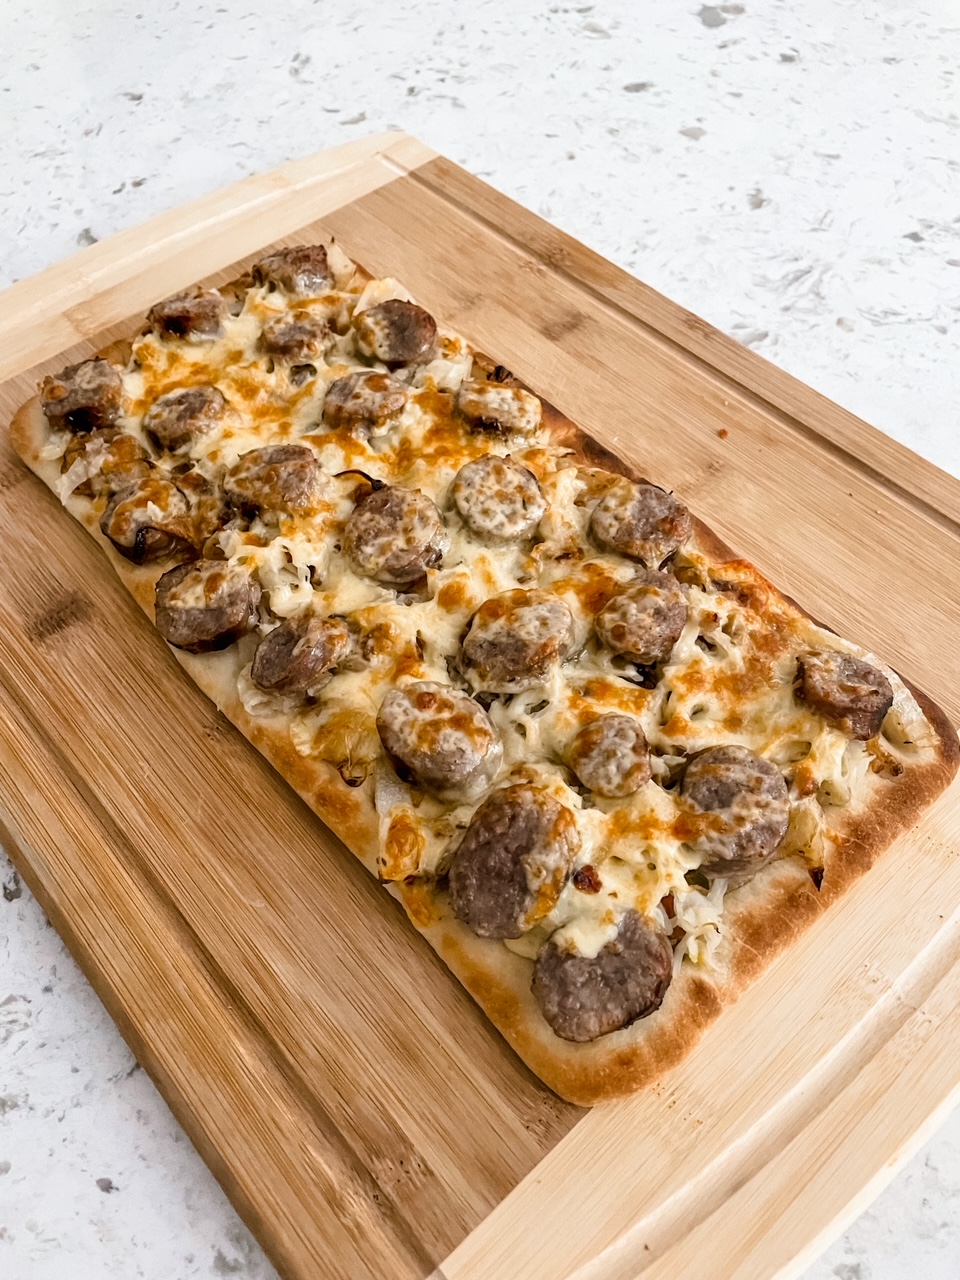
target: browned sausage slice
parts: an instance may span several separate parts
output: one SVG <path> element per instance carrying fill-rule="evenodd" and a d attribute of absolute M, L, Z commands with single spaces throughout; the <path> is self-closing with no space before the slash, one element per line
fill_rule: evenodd
<path fill-rule="evenodd" d="M 488 454 L 464 464 L 455 478 L 452 491 L 454 504 L 471 531 L 483 539 L 494 541 L 513 541 L 532 536 L 547 508 L 537 478 L 528 470 L 511 459 Z"/>
<path fill-rule="evenodd" d="M 787 830 L 790 808 L 788 789 L 782 773 L 774 764 L 739 744 L 707 749 L 692 758 L 685 770 L 681 793 L 695 811 L 710 816 L 710 821 L 696 824 L 689 843 L 704 855 L 701 870 L 709 877 L 729 878 L 739 883 L 751 877 L 773 857 Z"/>
<path fill-rule="evenodd" d="M 634 793 L 651 778 L 648 744 L 641 724 L 632 715 L 608 714 L 599 717 L 581 729 L 575 736 L 567 749 L 567 762 L 582 784 L 589 790 L 608 798 L 624 797 Z"/>
<path fill-rule="evenodd" d="M 73 488 L 72 492 L 90 498 L 105 494 L 109 496 L 138 482 L 152 471 L 152 464 L 145 449 L 136 438 L 115 428 L 109 428 L 70 438 L 61 462 L 61 474 L 67 473 L 78 460 L 83 459 L 91 473 L 88 478 Z"/>
<path fill-rule="evenodd" d="M 109 427 L 116 422 L 122 406 L 123 392 L 120 370 L 102 358 L 94 358 L 64 368 L 58 375 L 45 377 L 41 386 L 40 399 L 42 410 L 53 429 L 69 429 L 72 433 L 80 434 Z"/>
<path fill-rule="evenodd" d="M 333 345 L 335 334 L 328 321 L 301 308 L 290 312 L 273 317 L 264 324 L 260 341 L 264 351 L 284 360 L 308 362 L 320 357 Z"/>
<path fill-rule="evenodd" d="M 222 419 L 226 408 L 226 402 L 221 392 L 213 385 L 199 385 L 167 393 L 159 397 L 146 412 L 143 423 L 144 432 L 157 449 L 175 453 L 187 452 L 195 442 L 215 429 Z"/>
<path fill-rule="evenodd" d="M 241 509 L 265 512 L 308 512 L 316 508 L 322 486 L 322 471 L 315 455 L 308 446 L 290 444 L 261 447 L 244 453 L 227 472 L 224 481 L 224 491 L 228 499 Z"/>
<path fill-rule="evenodd" d="M 386 486 L 368 494 L 356 505 L 347 522 L 343 546 L 346 554 L 360 573 L 390 585 L 403 586 L 415 582 L 443 558 L 445 531 L 440 512 L 430 498 L 419 491 L 396 486 Z"/>
<path fill-rule="evenodd" d="M 381 704 L 377 718 L 377 728 L 383 745 L 401 777 L 438 792 L 469 789 L 480 781 L 489 782 L 498 768 L 502 752 L 497 734 L 482 707 L 467 694 L 450 686 L 428 681 L 420 681 L 390 691 Z"/>
<path fill-rule="evenodd" d="M 612 597 L 597 617 L 595 625 L 598 636 L 614 653 L 621 654 L 640 664 L 654 664 L 668 658 L 686 623 L 687 611 L 686 600 L 678 582 L 671 574 L 652 571 L 638 573 L 635 581 Z"/>
<path fill-rule="evenodd" d="M 390 374 L 372 371 L 349 374 L 332 382 L 327 389 L 323 405 L 322 417 L 325 424 L 334 429 L 361 430 L 377 435 L 388 431 L 406 405 L 408 398 L 407 388 Z"/>
<path fill-rule="evenodd" d="M 804 654 L 798 660 L 798 673 L 800 680 L 797 696 L 819 713 L 856 739 L 866 740 L 877 735 L 893 702 L 893 689 L 887 677 L 875 667 L 850 655 L 834 652 Z"/>
<path fill-rule="evenodd" d="M 320 244 L 279 249 L 253 265 L 251 273 L 256 284 L 268 283 L 281 288 L 291 294 L 303 296 L 317 296 L 329 291 L 334 285 L 334 278 L 329 266 L 327 252 L 324 246 Z"/>
<path fill-rule="evenodd" d="M 337 665 L 350 650 L 350 636 L 346 624 L 339 619 L 305 613 L 287 619 L 264 636 L 255 652 L 251 672 L 252 681 L 262 689 L 283 694 L 303 694 L 317 690 L 329 681 Z"/>
<path fill-rule="evenodd" d="M 553 909 L 568 879 L 581 842 L 573 812 L 542 788 L 529 784 L 517 784 L 493 791 L 475 813 L 455 853 L 449 875 L 451 904 L 457 917 L 480 936 L 500 939 L 520 937 Z"/>
<path fill-rule="evenodd" d="M 187 549 L 190 544 L 189 504 L 180 489 L 171 482 L 152 473 L 132 484 L 117 491 L 109 501 L 100 521 L 101 531 L 124 557 L 138 564 L 157 560 Z"/>
<path fill-rule="evenodd" d="M 660 928 L 634 910 L 628 910 L 621 920 L 616 937 L 591 958 L 551 938 L 542 949 L 535 963 L 532 990 L 544 1017 L 558 1037 L 575 1042 L 588 1042 L 627 1026 L 659 1009 L 671 981 L 673 957 L 669 940 Z"/>
<path fill-rule="evenodd" d="M 257 620 L 256 610 L 260 595 L 259 586 L 244 567 L 220 560 L 200 560 L 173 568 L 161 576 L 156 585 L 156 626 L 161 635 L 172 645 L 196 653 L 225 649 L 252 630 Z"/>
<path fill-rule="evenodd" d="M 365 356 L 379 361 L 392 368 L 428 358 L 432 353 L 437 334 L 437 326 L 433 317 L 423 308 L 411 302 L 393 299 L 355 314 L 353 321 L 359 351 Z"/>
<path fill-rule="evenodd" d="M 693 526 L 689 512 L 671 493 L 652 485 L 635 483 L 620 477 L 596 505 L 591 516 L 591 529 L 594 537 L 602 547 L 641 561 L 650 568 L 656 569 L 690 537 Z"/>
<path fill-rule="evenodd" d="M 463 416 L 476 428 L 520 435 L 528 435 L 536 431 L 541 422 L 542 406 L 537 397 L 521 388 L 479 379 L 466 379 L 461 383 L 457 396 L 457 406 Z"/>
<path fill-rule="evenodd" d="M 462 646 L 462 654 L 467 673 L 476 688 L 496 692 L 519 691 L 542 683 L 556 666 L 569 655 L 573 641 L 573 619 L 567 604 L 548 591 L 514 589 L 485 600 L 473 617 Z"/>
<path fill-rule="evenodd" d="M 200 341 L 216 339 L 223 333 L 223 319 L 227 310 L 227 305 L 223 297 L 215 290 L 206 290 L 199 286 L 194 286 L 154 305 L 147 314 L 147 323 L 163 335 Z"/>

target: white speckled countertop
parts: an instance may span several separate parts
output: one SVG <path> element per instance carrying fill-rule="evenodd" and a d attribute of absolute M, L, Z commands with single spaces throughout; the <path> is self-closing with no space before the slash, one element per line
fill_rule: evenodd
<path fill-rule="evenodd" d="M 503 0 L 259 4 L 84 2 L 27 6 L 0 0 L 0 202 L 6 234 L 0 284 L 27 276 L 79 247 L 250 173 L 375 130 L 404 128 L 954 474 L 960 472 L 960 11 L 957 1 L 757 0 L 701 6 L 693 0 L 601 0 L 597 3 Z M 208 1276 L 266 1280 L 275 1274 L 177 1125 L 13 869 L 3 861 L 0 906 L 0 1275 L 6 1280 L 175 1280 Z M 806 1280 L 956 1280 L 960 1273 L 960 1111 L 806 1275 Z"/>

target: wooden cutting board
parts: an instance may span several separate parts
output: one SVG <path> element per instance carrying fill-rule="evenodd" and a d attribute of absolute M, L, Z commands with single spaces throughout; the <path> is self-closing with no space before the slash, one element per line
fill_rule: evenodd
<path fill-rule="evenodd" d="M 955 788 L 713 1027 L 685 1064 L 635 1099 L 583 1112 L 554 1098 L 519 1063 L 379 887 L 191 684 L 124 592 L 91 541 L 3 443 L 0 458 L 0 814 L 5 844 L 142 1062 L 282 1274 L 290 1278 L 522 1280 L 730 1280 L 794 1274 L 868 1200 L 954 1099 L 960 1079 L 960 792 Z M 222 283 L 274 241 L 335 237 L 373 272 L 400 277 L 421 301 L 655 480 L 676 488 L 723 536 L 819 618 L 878 651 L 960 718 L 960 601 L 953 582 L 960 548 L 960 485 L 405 135 L 386 134 L 287 165 L 96 245 L 0 295 L 0 407 L 8 419 L 42 375 L 131 331 L 150 303 L 201 277 Z"/>

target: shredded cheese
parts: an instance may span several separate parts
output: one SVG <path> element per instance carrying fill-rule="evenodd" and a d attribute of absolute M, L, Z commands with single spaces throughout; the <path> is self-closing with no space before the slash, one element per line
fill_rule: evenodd
<path fill-rule="evenodd" d="M 578 866 L 591 865 L 600 889 L 584 893 L 571 879 L 549 917 L 507 948 L 530 959 L 553 932 L 590 957 L 614 938 L 623 911 L 634 907 L 676 933 L 675 964 L 715 968 L 723 935 L 724 879 L 706 889 L 688 880 L 699 859 L 677 832 L 682 805 L 672 780 L 690 752 L 736 742 L 777 763 L 791 785 L 791 820 L 783 850 L 821 866 L 829 844 L 831 815 L 863 794 L 873 756 L 800 703 L 792 693 L 797 654 L 812 646 L 863 655 L 856 647 L 771 603 L 766 615 L 712 579 L 710 563 L 690 549 L 678 565 L 689 615 L 655 689 L 645 689 L 596 642 L 592 622 L 608 596 L 634 578 L 636 564 L 614 553 L 589 550 L 589 513 L 607 480 L 593 469 L 574 466 L 542 426 L 522 439 L 468 431 L 453 416 L 454 394 L 473 371 L 474 359 L 462 337 L 442 331 L 430 361 L 402 372 L 410 395 L 403 413 L 371 433 L 330 430 L 321 416 L 326 390 L 335 379 L 372 365 L 358 355 L 350 330 L 350 317 L 389 299 L 411 296 L 392 278 L 356 284 L 353 265 L 336 245 L 328 251 L 336 287 L 324 296 L 296 304 L 328 319 L 339 335 L 301 386 L 260 348 L 263 325 L 293 304 L 265 286 L 248 289 L 239 315 L 225 317 L 222 336 L 207 343 L 178 342 L 149 333 L 138 339 L 123 380 L 128 410 L 121 426 L 146 446 L 142 418 L 158 396 L 180 387 L 212 382 L 228 402 L 223 425 L 194 443 L 190 457 L 213 480 L 251 448 L 294 441 L 311 447 L 330 482 L 322 513 L 222 529 L 217 538 L 222 556 L 255 571 L 269 603 L 260 633 L 308 608 L 347 619 L 356 640 L 356 662 L 342 664 L 311 705 L 259 690 L 244 665 L 237 688 L 247 713 L 284 724 L 298 753 L 327 761 L 351 785 L 371 784 L 380 829 L 379 871 L 387 879 L 441 872 L 480 799 L 440 801 L 401 783 L 385 760 L 375 731 L 375 713 L 389 688 L 411 680 L 457 681 L 460 640 L 475 609 L 490 596 L 531 585 L 554 591 L 568 604 L 574 621 L 574 652 L 535 689 L 495 701 L 488 712 L 503 744 L 503 762 L 490 787 L 521 778 L 545 787 L 574 812 L 581 840 Z M 342 550 L 343 529 L 359 474 L 377 481 L 420 489 L 443 511 L 448 543 L 441 563 L 428 571 L 425 591 L 409 596 L 357 573 Z M 507 454 L 537 475 L 547 506 L 535 544 L 486 545 L 471 535 L 453 507 L 449 489 L 460 467 L 487 452 Z M 630 797 L 584 802 L 563 765 L 565 746 L 580 727 L 610 710 L 637 716 L 652 749 L 652 780 Z M 908 689 L 889 672 L 897 697 L 883 729 L 885 745 L 900 760 L 933 746 L 936 738 Z M 96 472 L 103 455 L 92 449 L 71 465 L 56 486 L 62 501 Z M 68 437 L 54 437 L 43 457 L 61 457 Z"/>

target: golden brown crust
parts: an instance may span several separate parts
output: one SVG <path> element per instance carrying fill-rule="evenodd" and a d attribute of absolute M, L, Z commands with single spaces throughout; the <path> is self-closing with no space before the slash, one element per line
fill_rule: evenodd
<path fill-rule="evenodd" d="M 727 894 L 719 969 L 708 975 L 691 965 L 682 965 L 659 1011 L 647 1019 L 591 1043 L 577 1044 L 557 1038 L 543 1019 L 530 990 L 532 964 L 499 943 L 477 937 L 451 914 L 443 889 L 419 880 L 391 885 L 413 921 L 528 1065 L 555 1091 L 572 1102 L 588 1105 L 632 1093 L 681 1061 L 726 1005 L 732 1003 L 757 975 L 864 872 L 899 833 L 905 831 L 948 784 L 960 764 L 960 744 L 944 713 L 926 696 L 904 680 L 937 735 L 935 760 L 906 767 L 898 778 L 871 781 L 865 801 L 832 824 L 839 836 L 817 878 L 798 856 L 775 861 L 746 885 Z M 196 683 L 375 875 L 379 835 L 371 778 L 351 789 L 330 764 L 298 753 L 283 717 L 255 718 L 246 711 L 236 689 L 242 659 L 236 649 L 200 656 L 172 651 Z M 70 498 L 65 505 L 98 542 L 143 611 L 153 620 L 155 583 L 163 567 L 134 565 L 121 557 L 99 531 L 98 512 L 84 499 Z M 544 401 L 544 419 L 553 441 L 569 451 L 569 460 L 641 480 L 642 476 Z M 11 443 L 30 468 L 52 489 L 59 475 L 59 463 L 45 461 L 39 456 L 48 432 L 37 398 L 22 407 L 10 427 Z M 745 563 L 708 527 L 695 518 L 693 541 L 710 562 L 733 569 Z M 114 343 L 101 354 L 120 363 L 130 356 L 130 343 Z M 765 586 L 806 619 L 812 616 L 767 583 Z M 478 354 L 476 365 L 488 374 L 496 367 L 491 359 Z M 502 369 L 497 377 L 521 385 Z M 751 565 L 752 579 L 765 582 Z"/>

